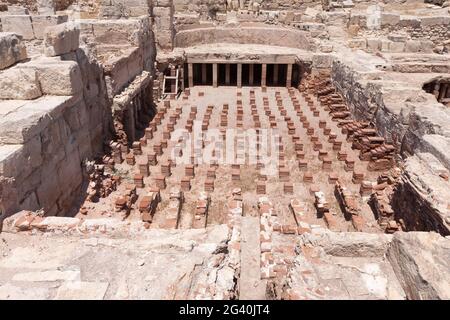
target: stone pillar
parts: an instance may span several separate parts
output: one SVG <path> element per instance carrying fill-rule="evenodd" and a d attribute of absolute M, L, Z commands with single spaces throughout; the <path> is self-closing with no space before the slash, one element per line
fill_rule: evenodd
<path fill-rule="evenodd" d="M 292 87 L 292 76 L 293 66 L 292 64 L 288 64 L 287 74 L 286 87 Z"/>
<path fill-rule="evenodd" d="M 193 65 L 194 64 L 190 63 L 188 65 L 188 83 L 190 84 L 188 84 L 190 88 L 194 87 L 193 74 Z"/>
<path fill-rule="evenodd" d="M 216 88 L 218 87 L 218 65 L 219 64 L 215 63 L 213 65 L 213 87 Z"/>
<path fill-rule="evenodd" d="M 184 66 L 181 66 L 180 69 L 180 73 L 181 87 L 181 91 L 183 91 L 184 93 L 185 87 L 185 75 Z"/>
<path fill-rule="evenodd" d="M 438 101 L 441 101 L 446 98 L 448 89 L 448 84 L 442 83 L 441 83 L 440 93 Z"/>
<path fill-rule="evenodd" d="M 435 87 L 433 93 L 435 95 L 436 99 L 439 99 L 440 85 L 440 83 L 438 82 L 436 82 Z"/>
<path fill-rule="evenodd" d="M 278 85 L 279 71 L 279 66 L 278 64 L 274 64 L 273 81 L 273 83 L 275 86 Z"/>
<path fill-rule="evenodd" d="M 237 64 L 237 86 L 238 88 L 242 88 L 242 64 Z"/>
<path fill-rule="evenodd" d="M 264 87 L 266 87 L 267 83 L 266 79 L 267 77 L 267 64 L 262 64 L 261 82 L 261 86 Z"/>
<path fill-rule="evenodd" d="M 250 64 L 249 67 L 249 85 L 252 86 L 254 85 L 254 64 Z"/>
<path fill-rule="evenodd" d="M 207 79 L 207 65 L 205 64 L 201 64 L 202 74 L 202 84 L 205 85 L 206 85 Z"/>
<path fill-rule="evenodd" d="M 175 92 L 176 90 L 176 81 L 172 80 L 170 80 L 171 84 L 171 93 L 177 93 Z M 171 67 L 170 74 L 171 77 L 175 77 L 176 75 L 176 71 L 175 67 Z"/>
<path fill-rule="evenodd" d="M 230 85 L 231 81 L 231 66 L 230 64 L 226 64 L 225 67 L 225 81 L 226 85 Z"/>

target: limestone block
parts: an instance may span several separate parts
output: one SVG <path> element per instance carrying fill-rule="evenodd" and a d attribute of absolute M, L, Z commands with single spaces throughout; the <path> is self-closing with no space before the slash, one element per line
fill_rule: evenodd
<path fill-rule="evenodd" d="M 405 52 L 411 52 L 416 53 L 414 52 L 419 52 L 421 47 L 421 42 L 417 40 L 408 40 L 405 45 Z"/>
<path fill-rule="evenodd" d="M 39 14 L 44 15 L 51 15 L 55 13 L 55 0 L 37 0 L 38 12 Z"/>
<path fill-rule="evenodd" d="M 7 13 L 10 15 L 29 15 L 29 11 L 27 8 L 20 6 L 16 6 L 12 5 L 7 7 Z"/>
<path fill-rule="evenodd" d="M 43 95 L 42 93 L 38 79 L 36 70 L 30 68 L 14 67 L 0 72 L 0 99 L 23 100 L 30 100 L 35 99 Z"/>
<path fill-rule="evenodd" d="M 154 8 L 153 12 L 155 19 L 155 26 L 157 30 L 169 30 L 174 27 L 173 26 L 173 11 L 171 8 L 161 7 L 158 7 Z"/>
<path fill-rule="evenodd" d="M 326 233 L 318 234 L 317 235 L 305 233 L 300 238 L 300 243 L 317 247 L 322 247 L 327 254 L 340 257 L 372 257 L 383 256 L 387 251 L 392 240 L 392 235 L 361 233 L 330 233 Z"/>
<path fill-rule="evenodd" d="M 132 37 L 130 30 L 137 29 L 140 27 L 131 21 L 122 20 L 118 20 L 113 22 L 105 21 L 101 23 L 97 23 L 93 24 L 93 33 L 95 36 L 95 41 L 102 43 L 110 43 L 116 45 L 129 45 L 130 43 L 134 43 Z"/>
<path fill-rule="evenodd" d="M 421 21 L 419 18 L 412 16 L 402 16 L 399 23 L 399 26 L 404 27 L 408 27 L 417 28 L 421 26 Z"/>
<path fill-rule="evenodd" d="M 381 48 L 381 40 L 378 38 L 367 38 L 367 48 L 375 52 L 379 51 Z"/>
<path fill-rule="evenodd" d="M 46 15 L 43 15 L 39 16 L 32 16 L 32 24 L 34 32 L 36 38 L 42 40 L 44 39 L 45 31 L 47 27 L 53 26 L 67 22 L 68 18 L 67 16 L 50 15 L 44 16 Z"/>
<path fill-rule="evenodd" d="M 66 282 L 60 287 L 58 289 L 55 300 L 81 300 L 79 299 L 88 300 L 103 300 L 104 297 L 108 288 L 109 283 L 91 282 Z"/>
<path fill-rule="evenodd" d="M 400 15 L 391 13 L 384 13 L 384 11 L 381 15 L 381 24 L 382 26 L 391 25 L 397 25 L 400 21 Z"/>
<path fill-rule="evenodd" d="M 317 68 L 331 68 L 333 61 L 333 56 L 328 54 L 315 54 L 313 57 L 312 62 L 313 60 L 313 66 Z"/>
<path fill-rule="evenodd" d="M 1 176 L 10 177 L 14 176 L 14 161 L 17 156 L 17 155 L 21 153 L 23 149 L 23 146 L 18 144 L 8 144 L 6 145 L 0 145 L 0 174 Z"/>
<path fill-rule="evenodd" d="M 77 63 L 73 61 L 56 61 L 48 63 L 41 63 L 36 65 L 38 76 L 41 86 L 42 92 L 47 95 L 66 96 L 79 94 L 83 90 L 82 77 L 80 69 Z"/>
<path fill-rule="evenodd" d="M 55 56 L 64 54 L 75 51 L 79 48 L 79 39 L 80 31 L 75 24 L 71 23 L 66 23 L 55 26 L 49 27 L 45 30 L 44 43 L 44 51 L 47 56 Z"/>
<path fill-rule="evenodd" d="M 172 7 L 173 5 L 173 0 L 157 0 L 155 1 L 154 2 L 154 6 L 157 7 Z"/>
<path fill-rule="evenodd" d="M 35 37 L 32 25 L 31 17 L 27 15 L 6 15 L 1 17 L 2 27 L 2 32 L 11 32 L 16 33 L 22 36 L 26 40 L 31 40 L 35 38 Z"/>
<path fill-rule="evenodd" d="M 60 117 L 64 109 L 74 105 L 74 97 L 60 96 L 45 96 L 38 99 L 26 102 L 23 106 L 12 112 L 4 116 L 0 117 L 0 143 L 7 144 L 23 144 L 30 140 L 37 135 L 42 133 L 54 119 Z"/>
<path fill-rule="evenodd" d="M 381 42 L 381 50 L 382 52 L 386 52 L 390 51 L 390 49 L 392 41 L 384 39 L 382 39 Z"/>
<path fill-rule="evenodd" d="M 450 274 L 448 266 L 448 261 L 450 261 L 450 239 L 445 238 L 436 233 L 421 232 L 407 232 L 409 233 L 397 232 L 394 236 L 391 246 L 388 251 L 387 256 L 405 292 L 408 299 L 415 300 L 446 300 L 450 299 Z"/>
<path fill-rule="evenodd" d="M 395 42 L 391 41 L 389 44 L 389 51 L 395 53 L 399 53 L 404 52 L 405 47 L 405 43 L 403 42 Z"/>
<path fill-rule="evenodd" d="M 422 52 L 429 53 L 433 53 L 434 44 L 433 43 L 431 40 L 421 40 L 420 43 L 420 51 Z"/>
<path fill-rule="evenodd" d="M 394 42 L 406 42 L 408 39 L 407 35 L 401 34 L 396 34 L 392 33 L 388 35 L 388 39 Z"/>
<path fill-rule="evenodd" d="M 350 48 L 365 49 L 367 48 L 367 41 L 364 39 L 351 39 L 350 41 L 349 39 L 348 45 Z"/>
<path fill-rule="evenodd" d="M 27 54 L 25 46 L 21 42 L 23 38 L 19 35 L 12 33 L 0 33 L 0 70 L 4 69 L 14 64 L 27 58 Z"/>
<path fill-rule="evenodd" d="M 421 25 L 424 26 L 432 26 L 434 25 L 438 26 L 442 26 L 450 24 L 450 17 L 446 16 L 431 16 L 429 17 L 421 17 Z"/>

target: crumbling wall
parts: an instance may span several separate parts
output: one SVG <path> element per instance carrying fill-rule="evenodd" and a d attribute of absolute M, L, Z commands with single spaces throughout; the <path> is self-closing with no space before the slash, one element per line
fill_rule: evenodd
<path fill-rule="evenodd" d="M 410 40 L 417 40 L 426 39 L 430 41 L 435 45 L 442 46 L 448 44 L 448 35 L 450 31 L 450 17 L 446 16 L 403 16 L 399 14 L 387 12 L 380 12 L 380 18 L 377 25 L 373 26 L 368 26 L 368 18 L 366 14 L 356 14 L 349 17 L 348 23 L 349 27 L 355 28 L 355 26 L 369 35 L 374 38 L 383 36 L 385 37 L 398 34 L 402 35 L 410 41 L 406 43 L 407 51 L 412 52 L 417 52 L 416 44 Z"/>
<path fill-rule="evenodd" d="M 20 6 L 26 8 L 32 12 L 38 12 L 39 6 L 40 4 L 38 0 L 1 0 L 0 4 L 3 3 L 7 5 Z M 66 10 L 67 8 L 73 4 L 78 4 L 78 2 L 88 1 L 86 0 L 48 0 L 47 3 L 52 4 L 52 6 L 56 9 L 54 10 L 61 11 Z"/>
<path fill-rule="evenodd" d="M 404 172 L 394 191 L 392 198 L 392 207 L 394 210 L 396 220 L 400 222 L 404 230 L 415 231 L 433 231 L 441 233 L 444 236 L 450 235 L 450 216 L 447 212 L 447 201 L 449 194 L 448 170 L 433 156 L 427 153 L 424 154 L 420 153 L 418 155 L 411 157 L 406 160 Z"/>
<path fill-rule="evenodd" d="M 106 150 L 105 145 L 114 138 L 116 134 L 113 124 L 112 106 L 114 97 L 124 92 L 137 76 L 141 75 L 145 69 L 152 71 L 155 52 L 148 18 L 140 19 L 96 22 L 85 20 L 77 25 L 82 29 L 80 47 L 78 47 L 80 32 L 70 24 L 59 25 L 49 29 L 44 39 L 45 53 L 50 56 L 44 60 L 34 60 L 10 68 L 20 68 L 21 73 L 6 70 L 10 76 L 1 78 L 8 90 L 3 90 L 3 95 L 9 95 L 16 100 L 22 95 L 21 99 L 37 99 L 33 101 L 22 101 L 16 112 L 12 112 L 0 121 L 0 152 L 1 198 L 0 206 L 2 215 L 8 215 L 21 210 L 36 210 L 43 209 L 46 215 L 71 215 L 75 205 L 85 194 L 87 186 L 85 161 L 100 158 Z M 112 35 L 122 57 L 111 62 L 101 49 L 105 43 L 111 43 Z M 35 80 L 26 78 L 39 84 L 31 93 L 25 80 L 21 82 L 15 81 L 14 74 L 30 74 L 36 72 Z M 151 84 L 147 81 L 145 86 L 132 88 L 144 101 L 146 105 L 151 104 L 148 100 L 151 95 Z M 13 81 L 18 90 L 9 88 Z M 132 44 L 132 52 L 120 49 L 129 48 Z M 110 71 L 115 68 L 120 71 L 114 74 Z M 140 96 L 139 89 L 146 93 Z M 15 101 L 4 101 L 9 105 Z M 151 80 L 151 76 L 146 72 L 147 77 Z"/>
<path fill-rule="evenodd" d="M 387 107 L 383 99 L 381 88 L 378 84 L 363 82 L 358 77 L 357 73 L 344 63 L 337 60 L 333 62 L 332 73 L 333 83 L 346 100 L 354 117 L 359 120 L 369 121 L 374 123 L 380 135 L 399 149 L 401 148 L 404 136 L 408 128 L 408 118 L 404 119 L 400 115 L 395 113 Z"/>

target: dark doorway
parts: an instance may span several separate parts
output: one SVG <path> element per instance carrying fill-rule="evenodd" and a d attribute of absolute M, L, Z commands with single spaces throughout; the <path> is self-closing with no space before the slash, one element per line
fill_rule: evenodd
<path fill-rule="evenodd" d="M 300 85 L 301 76 L 301 72 L 302 72 L 301 68 L 298 64 L 294 64 L 293 67 L 292 82 L 292 86 L 296 88 Z"/>
<path fill-rule="evenodd" d="M 237 65 L 235 64 L 219 64 L 218 69 L 218 82 L 219 86 L 237 86 Z M 227 73 L 227 67 L 228 69 L 228 76 Z"/>
<path fill-rule="evenodd" d="M 213 84 L 213 68 L 212 64 L 195 64 L 193 65 L 194 81 L 194 85 L 199 85 L 212 86 Z"/>
<path fill-rule="evenodd" d="M 287 66 L 288 65 L 280 64 L 268 64 L 267 69 L 267 86 L 276 87 L 282 87 L 286 86 Z"/>

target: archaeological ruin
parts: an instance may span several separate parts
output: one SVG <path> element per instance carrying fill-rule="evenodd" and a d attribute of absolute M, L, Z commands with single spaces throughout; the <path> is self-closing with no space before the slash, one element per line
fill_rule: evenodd
<path fill-rule="evenodd" d="M 128 300 L 450 300 L 450 1 L 425 0 L 0 0 L 0 299 Z"/>

